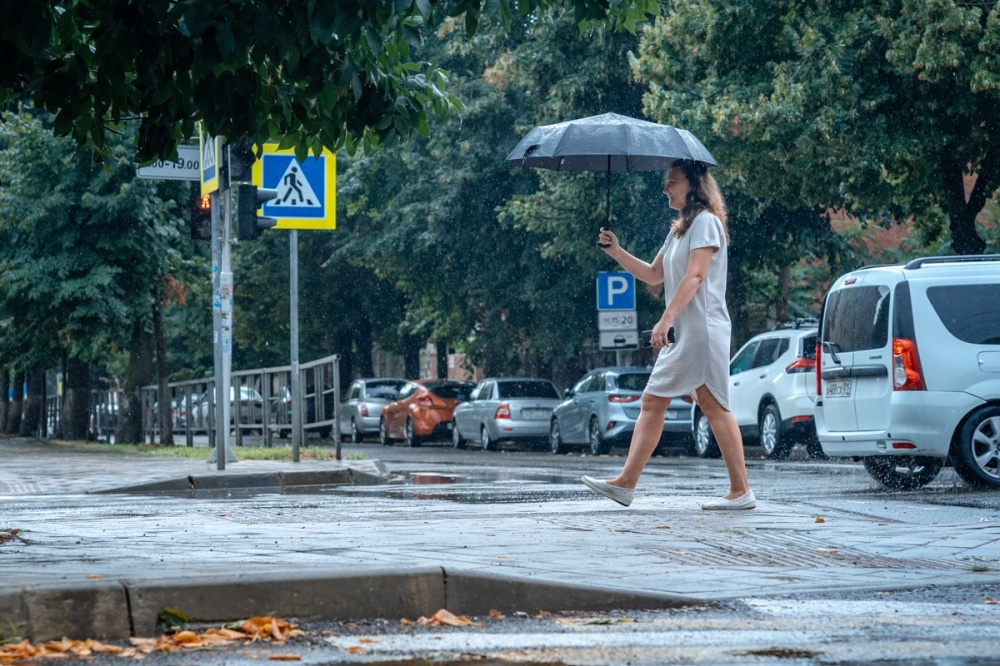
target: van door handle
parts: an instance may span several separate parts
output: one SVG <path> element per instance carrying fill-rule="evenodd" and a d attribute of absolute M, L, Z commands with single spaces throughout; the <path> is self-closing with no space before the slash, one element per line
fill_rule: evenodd
<path fill-rule="evenodd" d="M 761 375 L 758 377 L 761 379 L 763 379 L 767 377 L 767 373 L 765 373 Z"/>

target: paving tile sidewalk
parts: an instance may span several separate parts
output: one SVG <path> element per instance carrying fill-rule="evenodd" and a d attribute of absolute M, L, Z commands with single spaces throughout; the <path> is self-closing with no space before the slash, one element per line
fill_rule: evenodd
<path fill-rule="evenodd" d="M 112 454 L 89 454 L 22 440 L 0 440 L 0 530 L 19 530 L 0 544 L 0 586 L 8 590 L 80 585 L 89 581 L 208 582 L 216 579 L 351 574 L 370 570 L 402 572 L 440 567 L 459 572 L 511 576 L 544 583 L 594 586 L 648 593 L 718 599 L 856 589 L 912 587 L 928 584 L 1000 583 L 1000 521 L 924 525 L 890 519 L 877 519 L 834 507 L 819 509 L 813 504 L 761 500 L 754 512 L 712 513 L 699 510 L 704 497 L 658 494 L 653 485 L 627 510 L 580 488 L 554 488 L 553 500 L 521 503 L 458 503 L 444 499 L 381 496 L 369 487 L 343 487 L 316 494 L 258 494 L 234 499 L 104 494 L 95 491 L 192 475 L 327 470 L 350 467 L 376 472 L 373 461 L 240 462 L 219 473 L 198 461 Z"/>

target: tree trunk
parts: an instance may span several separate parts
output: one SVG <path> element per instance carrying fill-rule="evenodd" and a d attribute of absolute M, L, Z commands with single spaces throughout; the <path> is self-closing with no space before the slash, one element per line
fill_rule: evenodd
<path fill-rule="evenodd" d="M 39 365 L 34 367 L 29 371 L 28 384 L 28 394 L 26 398 L 23 418 L 20 425 L 18 434 L 23 437 L 37 435 L 41 435 L 41 428 L 45 405 L 45 379 L 44 368 Z"/>
<path fill-rule="evenodd" d="M 168 446 L 174 446 L 173 431 L 173 408 L 169 386 L 169 372 L 167 359 L 166 344 L 162 321 L 162 306 L 158 295 L 154 293 L 152 309 L 158 385 L 157 395 L 158 395 L 159 443 Z"/>
<path fill-rule="evenodd" d="M 1000 186 L 1000 149 L 989 150 L 986 157 L 981 162 L 972 191 L 966 196 L 964 172 L 965 166 L 957 151 L 946 149 L 941 154 L 941 169 L 944 192 L 943 208 L 948 216 L 953 250 L 959 255 L 982 254 L 987 246 L 984 239 L 978 235 L 976 228 L 976 218 L 985 206 L 986 202 Z"/>
<path fill-rule="evenodd" d="M 152 336 L 147 332 L 141 323 L 135 323 L 130 346 L 130 356 L 125 385 L 122 392 L 122 403 L 119 408 L 119 421 L 115 436 L 116 443 L 142 443 L 142 420 L 141 387 L 149 384 L 152 378 L 153 348 Z"/>
<path fill-rule="evenodd" d="M 17 434 L 20 428 L 23 410 L 23 401 L 24 397 L 23 386 L 25 379 L 24 373 L 16 372 L 13 376 L 13 396 L 8 407 L 8 412 L 6 422 L 5 432 L 9 434 Z"/>
<path fill-rule="evenodd" d="M 436 341 L 436 376 L 440 379 L 448 379 L 448 345 L 446 341 Z"/>
<path fill-rule="evenodd" d="M 422 344 L 421 340 L 418 336 L 410 335 L 405 335 L 403 341 L 403 351 L 404 371 L 406 379 L 418 379 L 420 376 L 420 359 L 419 355 Z"/>
<path fill-rule="evenodd" d="M 74 358 L 68 358 L 66 364 L 66 370 L 64 380 L 64 388 L 65 392 L 60 423 L 61 436 L 66 439 L 73 440 L 82 440 L 88 438 L 91 396 L 90 391 L 91 368 L 90 364 Z"/>
<path fill-rule="evenodd" d="M 5 368 L 0 368 L 0 431 L 5 430 L 5 427 L 10 404 L 10 390 L 11 386 L 9 369 Z"/>
<path fill-rule="evenodd" d="M 372 358 L 373 352 L 373 345 L 371 327 L 371 323 L 369 319 L 365 317 L 360 320 L 358 328 L 355 332 L 355 350 L 354 359 L 359 373 L 361 377 L 370 377 L 374 376 L 374 371 Z M 343 375 L 345 383 L 350 380 L 351 375 Z"/>

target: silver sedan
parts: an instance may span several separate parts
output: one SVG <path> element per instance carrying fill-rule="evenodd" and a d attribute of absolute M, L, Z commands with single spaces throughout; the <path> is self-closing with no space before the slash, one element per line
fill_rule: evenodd
<path fill-rule="evenodd" d="M 555 385 L 547 379 L 521 377 L 517 378 L 488 378 L 481 381 L 472 392 L 469 400 L 456 407 L 453 416 L 453 443 L 456 448 L 463 448 L 467 441 L 473 441 L 486 450 L 494 450 L 499 440 L 531 440 L 544 441 L 548 434 L 548 424 L 553 410 L 561 401 Z"/>

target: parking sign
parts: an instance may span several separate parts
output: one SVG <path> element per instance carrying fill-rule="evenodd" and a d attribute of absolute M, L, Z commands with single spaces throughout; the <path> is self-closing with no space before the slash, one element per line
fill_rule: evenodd
<path fill-rule="evenodd" d="M 634 310 L 636 306 L 635 281 L 633 276 L 627 272 L 599 272 L 597 279 L 597 310 Z"/>

